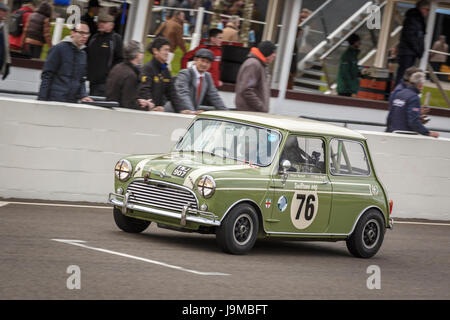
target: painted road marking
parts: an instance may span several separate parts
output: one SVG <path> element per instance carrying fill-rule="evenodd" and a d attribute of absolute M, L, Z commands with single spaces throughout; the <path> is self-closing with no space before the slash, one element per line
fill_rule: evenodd
<path fill-rule="evenodd" d="M 25 205 L 42 206 L 46 206 L 65 207 L 84 208 L 104 209 L 112 209 L 112 207 L 110 206 L 101 206 L 85 205 L 65 204 L 46 203 L 42 203 L 22 202 L 16 202 L 12 201 L 14 202 L 4 202 L 2 203 L 6 203 L 3 205 L 14 204 Z M 0 206 L 3 206 L 1 205 L 2 201 L 1 203 L 0 201 Z"/>
<path fill-rule="evenodd" d="M 0 207 L 1 207 L 5 206 L 9 204 L 8 202 L 1 202 L 0 200 Z"/>
<path fill-rule="evenodd" d="M 450 226 L 450 224 L 446 223 L 436 223 L 420 222 L 400 221 L 394 220 L 394 225 L 399 224 L 409 224 L 422 225 L 426 225 L 443 226 Z"/>
<path fill-rule="evenodd" d="M 79 240 L 55 239 L 50 240 L 55 241 L 85 248 L 97 251 L 115 255 L 137 260 L 158 265 L 165 267 L 187 272 L 192 273 L 199 275 L 212 276 L 227 276 L 231 274 L 216 272 L 203 272 L 169 264 L 162 262 L 131 255 L 126 254 L 114 251 L 89 246 L 84 244 L 87 241 Z"/>

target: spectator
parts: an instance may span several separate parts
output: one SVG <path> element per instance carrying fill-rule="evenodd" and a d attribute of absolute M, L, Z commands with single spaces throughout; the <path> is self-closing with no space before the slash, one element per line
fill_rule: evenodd
<path fill-rule="evenodd" d="M 21 7 L 12 14 L 10 19 L 9 34 L 9 42 L 11 53 L 11 55 L 19 57 L 28 57 L 28 53 L 23 52 L 24 36 L 25 36 L 24 29 L 27 23 L 29 18 L 32 14 L 34 10 L 34 2 L 28 0 L 23 2 Z M 15 17 L 17 17 L 17 24 L 16 21 Z"/>
<path fill-rule="evenodd" d="M 148 62 L 144 66 L 141 78 L 141 83 L 139 87 L 138 98 L 146 100 L 150 100 L 154 103 L 155 107 L 150 110 L 155 111 L 163 111 L 165 110 L 164 106 L 171 101 L 171 88 L 172 80 L 171 75 L 168 69 L 167 62 L 170 51 L 170 43 L 165 37 L 157 37 L 153 41 L 148 49 L 153 55 L 153 59 Z"/>
<path fill-rule="evenodd" d="M 129 4 L 125 2 L 118 8 L 118 9 L 117 13 L 113 16 L 115 16 L 115 22 L 114 31 L 119 34 L 120 34 L 123 39 L 124 36 L 126 23 L 127 23 Z"/>
<path fill-rule="evenodd" d="M 217 89 L 214 85 L 211 74 L 208 71 L 214 59 L 214 54 L 208 49 L 202 48 L 195 53 L 194 62 L 193 66 L 187 69 L 181 70 L 177 76 L 174 87 L 176 97 L 174 105 L 175 111 L 188 114 L 197 114 L 203 111 L 200 107 L 202 105 L 208 105 L 213 106 L 217 109 L 222 110 L 226 110 L 225 105 L 219 94 Z"/>
<path fill-rule="evenodd" d="M 234 0 L 230 7 L 227 9 L 226 13 L 230 15 L 242 15 L 242 10 L 244 9 L 244 5 L 245 5 L 243 0 Z"/>
<path fill-rule="evenodd" d="M 168 21 L 162 23 L 156 31 L 155 33 L 156 37 L 161 35 L 165 38 L 169 40 L 170 46 L 170 53 L 168 58 L 167 63 L 170 69 L 171 64 L 174 57 L 174 53 L 178 45 L 183 52 L 183 55 L 186 54 L 186 47 L 183 38 L 183 23 L 185 19 L 185 15 L 183 11 L 174 11 Z"/>
<path fill-rule="evenodd" d="M 42 49 L 44 44 L 47 44 L 49 49 L 52 47 L 50 24 L 50 19 L 52 15 L 52 7 L 46 0 L 39 5 L 34 13 L 30 15 L 30 17 L 24 31 L 25 35 L 24 43 L 27 48 L 31 58 L 35 58 L 39 59 L 41 55 Z"/>
<path fill-rule="evenodd" d="M 88 41 L 89 43 L 91 36 L 92 36 L 97 33 L 98 27 L 95 17 L 99 15 L 100 5 L 98 0 L 89 0 L 88 6 L 88 10 L 81 18 L 82 21 L 86 22 L 89 28 L 91 35 Z"/>
<path fill-rule="evenodd" d="M 406 87 L 411 85 L 411 83 L 409 82 L 411 75 L 417 72 L 424 72 L 420 69 L 414 66 L 407 68 L 406 70 L 403 78 L 390 94 L 389 99 L 389 111 L 387 119 L 387 127 L 386 132 L 392 132 L 391 124 L 392 120 L 392 111 L 391 106 L 393 105 L 393 101 L 395 98 L 396 94 L 406 88 Z"/>
<path fill-rule="evenodd" d="M 429 0 L 421 0 L 416 3 L 415 8 L 411 8 L 406 12 L 399 44 L 398 47 L 398 60 L 399 66 L 397 70 L 396 79 L 395 83 L 398 84 L 402 78 L 406 69 L 414 65 L 417 58 L 419 59 L 422 57 L 424 50 L 424 40 L 426 29 L 426 24 L 425 20 L 428 15 L 430 8 L 430 4 Z"/>
<path fill-rule="evenodd" d="M 430 131 L 422 124 L 421 104 L 419 96 L 425 81 L 425 74 L 422 72 L 416 72 L 411 75 L 409 82 L 411 83 L 407 87 L 399 91 L 395 96 L 390 107 L 392 114 L 391 118 L 392 120 L 390 130 L 393 131 L 413 131 L 421 134 L 438 138 L 439 136 L 438 132 Z"/>
<path fill-rule="evenodd" d="M 71 31 L 70 36 L 65 37 L 62 42 L 55 46 L 50 50 L 41 75 L 41 83 L 38 98 L 38 100 L 55 101 L 69 102 L 76 103 L 79 99 L 82 101 L 94 101 L 87 96 L 85 84 L 87 59 L 86 60 L 85 44 L 90 34 L 88 25 L 83 21 L 74 27 Z"/>
<path fill-rule="evenodd" d="M 439 72 L 440 72 L 441 65 L 445 63 L 447 59 L 447 55 L 433 52 L 431 52 L 430 55 L 430 63 L 432 66 L 434 71 Z M 448 53 L 448 45 L 446 42 L 446 36 L 444 35 L 440 35 L 438 40 L 433 44 L 432 49 L 433 50 Z"/>
<path fill-rule="evenodd" d="M 209 42 L 207 43 L 201 44 L 194 49 L 186 53 L 183 57 L 181 63 L 181 68 L 183 69 L 187 68 L 188 62 L 194 58 L 196 52 L 202 48 L 208 49 L 212 52 L 214 56 L 214 60 L 211 65 L 211 67 L 208 71 L 211 75 L 214 81 L 214 85 L 219 88 L 223 84 L 220 78 L 220 66 L 222 58 L 222 30 L 214 28 L 209 31 Z"/>
<path fill-rule="evenodd" d="M 340 59 L 338 72 L 337 79 L 337 91 L 339 95 L 344 96 L 350 96 L 357 93 L 359 86 L 359 81 L 358 77 L 359 71 L 358 64 L 357 66 L 359 51 L 360 53 L 359 47 L 361 43 L 360 38 L 357 34 L 353 34 L 348 37 L 349 46 L 345 52 L 342 55 Z"/>
<path fill-rule="evenodd" d="M 8 27 L 6 23 L 5 23 L 9 9 L 9 7 L 3 3 L 0 2 L 0 74 L 2 74 L 2 80 L 5 80 L 9 73 L 9 69 L 11 62 L 9 51 L 8 32 Z"/>
<path fill-rule="evenodd" d="M 98 32 L 92 36 L 87 47 L 88 61 L 88 79 L 90 82 L 90 96 L 104 96 L 106 88 L 106 81 L 108 74 L 112 67 L 123 61 L 123 50 L 122 39 L 120 35 L 114 32 L 114 18 L 110 15 L 103 13 L 99 15 L 98 22 Z"/>
<path fill-rule="evenodd" d="M 240 17 L 236 15 L 232 15 L 234 16 L 231 16 L 225 27 L 223 31 L 223 40 L 226 41 L 235 42 L 239 42 L 239 35 Z"/>
<path fill-rule="evenodd" d="M 140 76 L 140 67 L 142 63 L 144 52 L 142 44 L 136 41 L 130 41 L 130 43 L 124 47 L 124 61 L 114 66 L 108 76 L 106 84 L 106 100 L 111 101 L 117 101 L 121 107 L 134 109 L 149 110 L 153 109 L 154 105 L 150 100 L 138 99 L 138 88 Z"/>
<path fill-rule="evenodd" d="M 236 93 L 235 102 L 237 110 L 248 111 L 269 112 L 270 92 L 270 83 L 267 74 L 267 66 L 276 58 L 276 47 L 271 41 L 262 41 L 258 46 L 251 48 L 250 53 L 240 68 L 237 77 L 236 86 Z"/>

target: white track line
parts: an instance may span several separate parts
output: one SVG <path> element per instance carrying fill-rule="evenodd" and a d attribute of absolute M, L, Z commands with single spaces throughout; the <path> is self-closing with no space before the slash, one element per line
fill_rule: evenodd
<path fill-rule="evenodd" d="M 231 274 L 216 272 L 203 272 L 184 268 L 179 266 L 173 265 L 158 261 L 144 258 L 113 251 L 100 248 L 91 247 L 84 244 L 82 244 L 86 241 L 77 240 L 53 239 L 50 240 L 55 241 L 85 248 L 97 251 L 111 254 L 124 257 L 141 261 L 158 265 L 165 267 L 187 272 L 192 273 L 199 275 L 210 276 L 227 276 Z"/>
<path fill-rule="evenodd" d="M 22 202 L 16 202 L 12 201 L 14 202 L 0 202 L 0 206 L 4 205 L 13 204 L 24 205 L 41 206 L 45 206 L 64 207 L 85 208 L 105 209 L 112 209 L 112 207 L 108 206 L 101 206 L 83 205 L 67 204 L 47 203 L 42 203 Z"/>
<path fill-rule="evenodd" d="M 394 223 L 394 227 L 397 224 L 408 224 L 421 225 L 425 225 L 442 226 L 450 226 L 450 223 L 435 223 L 421 222 L 399 221 L 395 220 Z"/>

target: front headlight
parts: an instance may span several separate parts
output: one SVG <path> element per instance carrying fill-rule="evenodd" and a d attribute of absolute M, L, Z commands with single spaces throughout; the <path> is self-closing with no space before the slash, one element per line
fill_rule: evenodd
<path fill-rule="evenodd" d="M 204 198 L 208 198 L 212 196 L 215 190 L 216 186 L 214 180 L 211 176 L 205 175 L 206 176 L 202 176 L 198 183 L 197 188 L 199 192 Z"/>
<path fill-rule="evenodd" d="M 125 159 L 121 159 L 123 160 L 118 161 L 116 165 L 115 166 L 115 174 L 117 178 L 121 181 L 126 181 L 131 175 L 132 171 L 132 167 L 131 163 L 127 160 Z"/>

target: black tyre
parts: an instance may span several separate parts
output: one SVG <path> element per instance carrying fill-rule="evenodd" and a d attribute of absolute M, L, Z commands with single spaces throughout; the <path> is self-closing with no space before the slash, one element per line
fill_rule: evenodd
<path fill-rule="evenodd" d="M 140 233 L 147 229 L 151 222 L 149 221 L 134 218 L 126 216 L 122 213 L 120 209 L 114 208 L 113 211 L 114 219 L 117 226 L 122 230 L 129 233 Z"/>
<path fill-rule="evenodd" d="M 224 252 L 235 254 L 245 254 L 249 252 L 254 245 L 256 240 L 259 228 L 259 224 L 257 212 L 255 210 L 250 204 L 240 204 L 231 210 L 222 222 L 221 226 L 217 228 L 216 235 L 217 242 Z"/>
<path fill-rule="evenodd" d="M 360 218 L 354 231 L 346 241 L 348 250 L 353 256 L 361 258 L 369 258 L 375 255 L 381 247 L 384 237 L 385 229 L 385 225 L 383 217 L 377 210 L 369 210 Z"/>

